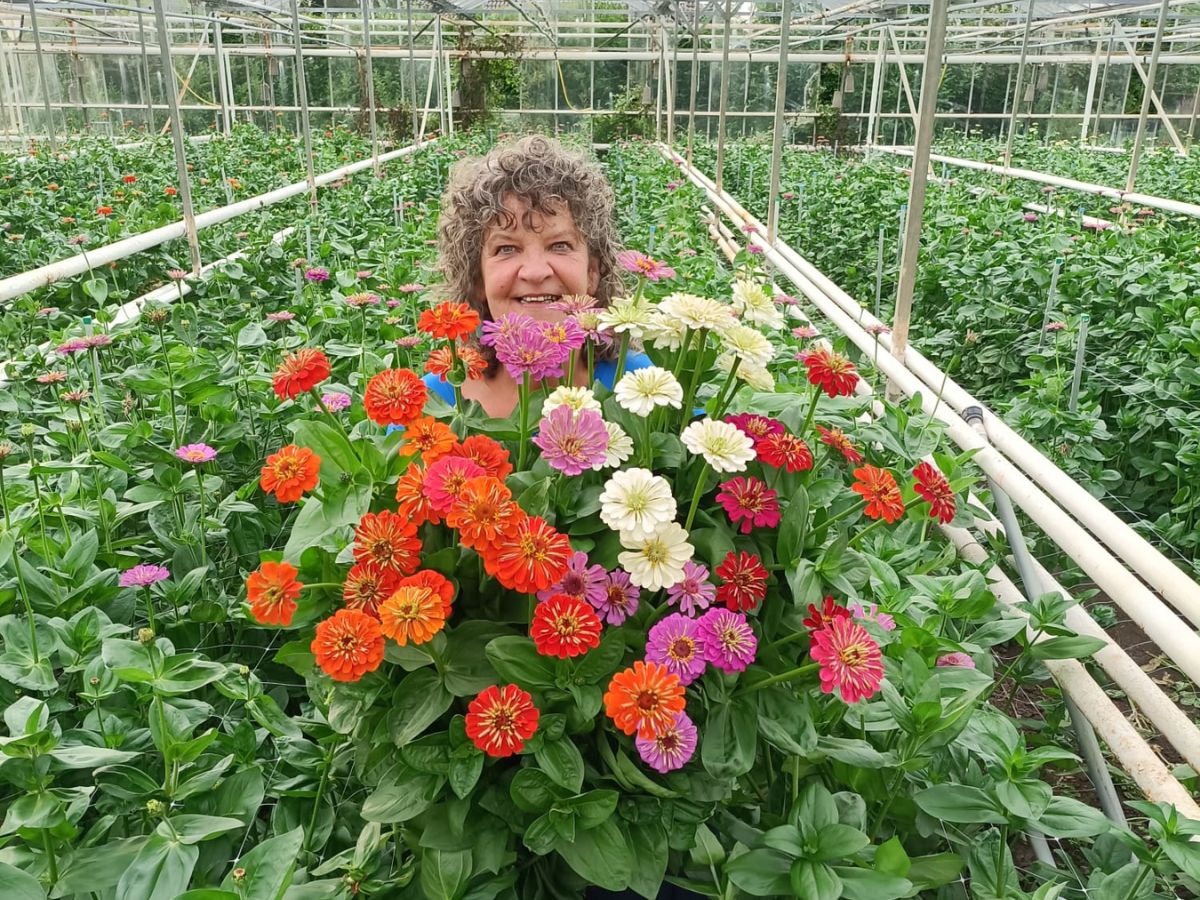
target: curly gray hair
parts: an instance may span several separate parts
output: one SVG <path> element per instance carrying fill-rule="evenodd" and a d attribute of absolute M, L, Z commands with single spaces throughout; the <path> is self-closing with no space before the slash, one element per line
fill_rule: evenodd
<path fill-rule="evenodd" d="M 468 302 L 484 321 L 492 319 L 482 285 L 482 248 L 487 231 L 494 223 L 509 229 L 516 224 L 503 202 L 510 195 L 527 204 L 530 212 L 551 216 L 567 208 L 586 243 L 590 257 L 597 265 L 599 278 L 595 305 L 606 308 L 623 287 L 615 258 L 619 247 L 614 214 L 614 192 L 599 167 L 579 153 L 571 152 L 555 141 L 536 134 L 494 149 L 484 156 L 463 159 L 454 165 L 442 198 L 439 222 L 439 266 L 446 280 L 442 288 L 446 298 Z M 480 347 L 489 364 L 489 376 L 497 365 L 491 347 Z"/>

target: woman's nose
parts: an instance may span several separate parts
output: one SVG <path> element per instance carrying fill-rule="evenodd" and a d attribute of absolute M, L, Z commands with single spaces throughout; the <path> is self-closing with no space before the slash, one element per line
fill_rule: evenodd
<path fill-rule="evenodd" d="M 546 280 L 553 276 L 553 269 L 550 263 L 550 256 L 542 250 L 531 250 L 523 256 L 520 275 L 524 280 L 534 283 L 538 283 Z"/>

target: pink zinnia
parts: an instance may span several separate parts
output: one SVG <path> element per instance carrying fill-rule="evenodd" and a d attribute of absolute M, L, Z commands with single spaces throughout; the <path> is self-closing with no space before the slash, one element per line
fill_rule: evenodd
<path fill-rule="evenodd" d="M 735 426 L 752 440 L 756 447 L 759 441 L 771 434 L 782 434 L 786 432 L 786 427 L 779 420 L 752 413 L 730 414 L 725 417 L 724 421 Z"/>
<path fill-rule="evenodd" d="M 67 355 L 86 350 L 89 346 L 80 338 L 73 338 L 59 345 L 55 348 L 55 352 L 61 355 Z"/>
<path fill-rule="evenodd" d="M 278 322 L 287 322 L 295 319 L 295 314 L 285 310 L 269 313 L 266 317 L 269 321 Z"/>
<path fill-rule="evenodd" d="M 764 248 L 756 244 L 751 243 L 746 246 L 746 251 L 752 255 L 760 255 L 764 253 Z"/>
<path fill-rule="evenodd" d="M 304 276 L 306 280 L 313 282 L 323 282 L 328 280 L 330 276 L 329 271 L 322 267 L 312 267 L 307 269 Z"/>
<path fill-rule="evenodd" d="M 99 333 L 93 335 L 84 337 L 80 339 L 85 348 L 96 348 L 110 345 L 114 342 L 111 335 L 103 333 Z"/>
<path fill-rule="evenodd" d="M 146 587 L 171 577 L 168 568 L 152 564 L 139 564 L 119 574 L 119 586 L 124 588 L 135 587 Z"/>
<path fill-rule="evenodd" d="M 650 629 L 646 646 L 646 660 L 662 664 L 671 672 L 677 675 L 683 685 L 688 685 L 702 675 L 707 663 L 697 632 L 697 621 L 680 613 L 674 613 L 658 622 Z"/>
<path fill-rule="evenodd" d="M 386 306 L 391 309 L 397 308 L 401 305 L 403 301 L 394 298 L 386 300 Z"/>
<path fill-rule="evenodd" d="M 209 445 L 202 443 L 195 443 L 179 447 L 174 454 L 182 460 L 197 465 L 210 462 L 216 458 L 218 452 Z"/>
<path fill-rule="evenodd" d="M 805 326 L 799 326 L 792 329 L 792 335 L 798 339 L 810 339 L 819 335 L 819 330 L 809 324 Z"/>
<path fill-rule="evenodd" d="M 588 565 L 588 555 L 581 551 L 575 551 L 568 561 L 568 568 L 562 579 L 545 590 L 536 592 L 539 600 L 546 600 L 557 594 L 564 594 L 573 598 L 586 601 L 594 607 L 599 608 L 607 595 L 608 577 L 603 565 Z"/>
<path fill-rule="evenodd" d="M 577 412 L 569 406 L 563 405 L 556 408 L 539 423 L 537 435 L 532 439 L 532 443 L 541 449 L 543 458 L 553 468 L 570 476 L 578 475 L 585 471 L 600 467 L 605 461 L 609 436 L 602 417 L 593 410 L 584 409 Z"/>
<path fill-rule="evenodd" d="M 347 394 L 339 392 L 331 392 L 321 396 L 321 401 L 322 405 L 331 411 L 335 412 L 342 411 L 349 407 L 352 402 L 352 398 Z"/>
<path fill-rule="evenodd" d="M 424 285 L 417 283 L 406 283 L 399 286 L 397 290 L 402 293 L 417 293 L 424 290 Z"/>
<path fill-rule="evenodd" d="M 706 567 L 689 560 L 684 566 L 684 579 L 666 589 L 668 604 L 677 605 L 684 614 L 690 615 L 697 610 L 707 609 L 714 600 L 716 593 L 716 586 L 707 581 L 710 572 Z"/>
<path fill-rule="evenodd" d="M 55 384 L 65 382 L 69 376 L 65 371 L 57 370 L 52 370 L 37 376 L 36 381 L 41 384 Z"/>
<path fill-rule="evenodd" d="M 424 477 L 424 491 L 434 509 L 444 516 L 455 501 L 458 491 L 466 480 L 488 474 L 484 468 L 472 460 L 465 457 L 455 456 L 446 456 L 431 463 Z"/>
<path fill-rule="evenodd" d="M 43 307 L 38 310 L 37 315 L 41 317 L 46 317 L 54 315 L 55 313 L 59 312 L 59 308 L 55 307 Z"/>
<path fill-rule="evenodd" d="M 725 510 L 732 524 L 739 525 L 739 531 L 744 534 L 749 534 L 754 527 L 773 527 L 779 524 L 781 516 L 776 492 L 768 488 L 765 482 L 753 476 L 746 478 L 737 476 L 721 484 L 716 498 Z"/>
<path fill-rule="evenodd" d="M 869 698 L 878 691 L 883 677 L 882 655 L 878 645 L 864 628 L 850 618 L 837 618 L 812 634 L 811 657 L 820 664 L 819 674 L 823 693 L 831 693 L 836 689 L 844 701 L 850 704 Z"/>
<path fill-rule="evenodd" d="M 377 305 L 380 303 L 380 298 L 377 294 L 370 292 L 361 292 L 345 296 L 345 303 L 352 307 L 358 308 Z"/>
<path fill-rule="evenodd" d="M 640 591 L 638 587 L 632 584 L 629 574 L 620 568 L 609 573 L 604 597 L 596 607 L 598 615 L 609 625 L 621 625 L 628 616 L 636 612 L 639 603 Z"/>
<path fill-rule="evenodd" d="M 1028 212 L 1023 215 L 1023 220 L 1026 222 L 1035 222 L 1039 220 L 1039 216 L 1035 213 L 1032 212 Z"/>
<path fill-rule="evenodd" d="M 393 342 L 399 347 L 407 349 L 415 347 L 422 343 L 423 335 L 408 335 L 397 339 Z"/>
<path fill-rule="evenodd" d="M 617 253 L 617 261 L 625 270 L 655 282 L 665 279 L 675 277 L 675 270 L 661 262 L 657 261 L 646 255 L 634 250 L 625 250 Z"/>
<path fill-rule="evenodd" d="M 754 660 L 757 648 L 757 639 L 744 614 L 721 608 L 714 608 L 697 620 L 697 634 L 703 646 L 706 660 L 716 667 L 728 673 L 743 672 Z"/>
<path fill-rule="evenodd" d="M 500 328 L 494 332 L 491 344 L 499 361 L 513 378 L 519 382 L 528 374 L 535 381 L 560 377 L 570 352 L 566 346 L 549 341 L 536 322 L 530 317 L 519 314 L 510 314 L 502 317 Z M 514 319 L 517 321 L 505 323 L 505 319 Z M 485 327 L 485 338 L 489 334 Z"/>
<path fill-rule="evenodd" d="M 973 658 L 964 652 L 956 651 L 944 655 L 938 658 L 936 662 L 936 667 L 957 667 L 975 669 L 976 664 Z"/>
<path fill-rule="evenodd" d="M 674 721 L 655 736 L 650 738 L 637 737 L 635 742 L 640 756 L 645 763 L 657 771 L 664 774 L 680 768 L 688 762 L 694 754 L 697 742 L 697 730 L 686 712 L 675 713 Z"/>
<path fill-rule="evenodd" d="M 862 604 L 855 602 L 849 604 L 848 609 L 853 617 L 862 621 L 872 621 L 885 631 L 893 631 L 897 627 L 893 618 L 889 613 L 880 611 L 877 604 L 871 604 L 868 608 L 864 608 Z"/>
<path fill-rule="evenodd" d="M 581 349 L 587 339 L 587 335 L 574 318 L 569 317 L 560 322 L 540 322 L 539 325 L 543 335 L 548 342 L 566 347 L 568 351 Z"/>

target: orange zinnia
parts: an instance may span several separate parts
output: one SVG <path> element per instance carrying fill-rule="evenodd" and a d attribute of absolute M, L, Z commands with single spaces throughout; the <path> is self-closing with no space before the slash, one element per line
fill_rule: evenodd
<path fill-rule="evenodd" d="M 568 538 L 546 523 L 542 518 L 519 513 L 513 525 L 506 529 L 498 543 L 482 554 L 486 570 L 504 586 L 520 593 L 534 593 L 547 588 L 561 579 L 568 569 L 568 561 L 572 553 Z"/>
<path fill-rule="evenodd" d="M 501 535 L 521 514 L 520 508 L 513 502 L 511 492 L 501 481 L 491 476 L 485 475 L 466 480 L 455 501 L 447 513 L 446 521 L 449 526 L 458 530 L 463 545 L 481 552 L 498 542 Z"/>
<path fill-rule="evenodd" d="M 507 450 L 495 440 L 485 435 L 473 435 L 468 437 L 457 447 L 452 450 L 450 455 L 463 457 L 473 461 L 484 469 L 486 473 L 501 480 L 505 480 L 513 470 Z"/>
<path fill-rule="evenodd" d="M 313 489 L 318 485 L 319 476 L 320 458 L 311 449 L 289 444 L 267 458 L 261 472 L 261 488 L 268 493 L 273 492 L 280 503 L 290 503 L 298 501 L 305 492 Z"/>
<path fill-rule="evenodd" d="M 453 369 L 453 356 L 450 348 L 444 346 L 431 351 L 426 361 L 425 372 L 438 376 L 442 381 L 446 380 L 446 375 Z"/>
<path fill-rule="evenodd" d="M 381 633 L 396 641 L 400 646 L 404 646 L 411 641 L 416 646 L 432 639 L 445 625 L 444 607 L 439 595 L 429 588 L 418 585 L 401 586 L 379 606 Z"/>
<path fill-rule="evenodd" d="M 536 731 L 540 713 L 530 694 L 516 685 L 510 684 L 501 687 L 492 684 L 469 703 L 464 732 L 479 749 L 494 757 L 506 757 L 522 751 L 526 742 Z"/>
<path fill-rule="evenodd" d="M 488 367 L 488 362 L 473 346 L 463 345 L 458 348 L 458 354 L 461 361 L 466 365 L 467 380 L 482 380 L 486 374 Z"/>
<path fill-rule="evenodd" d="M 331 370 L 329 360 L 321 350 L 312 348 L 304 348 L 284 357 L 273 376 L 273 387 L 276 394 L 281 400 L 293 399 L 300 394 L 307 392 L 330 376 Z"/>
<path fill-rule="evenodd" d="M 431 502 L 425 491 L 426 468 L 418 463 L 412 463 L 397 481 L 395 497 L 398 504 L 397 514 L 419 526 L 425 523 L 440 524 L 441 515 Z"/>
<path fill-rule="evenodd" d="M 380 603 L 392 594 L 399 585 L 400 577 L 398 573 L 370 561 L 358 562 L 351 567 L 343 584 L 343 600 L 347 608 L 361 610 L 375 618 L 379 618 L 378 608 Z"/>
<path fill-rule="evenodd" d="M 300 595 L 303 586 L 296 578 L 298 573 L 296 568 L 287 562 L 276 562 L 266 561 L 246 578 L 247 596 L 252 616 L 260 623 L 286 627 L 290 625 L 297 606 L 296 600 Z"/>
<path fill-rule="evenodd" d="M 454 584 L 442 574 L 432 570 L 422 570 L 400 580 L 397 584 L 397 588 L 411 586 L 427 588 L 440 598 L 443 607 L 444 617 L 448 619 L 451 613 L 455 591 Z"/>
<path fill-rule="evenodd" d="M 428 396 L 427 388 L 417 375 L 408 369 L 389 369 L 375 375 L 368 381 L 363 397 L 364 409 L 371 420 L 381 426 L 409 424 L 420 416 Z"/>
<path fill-rule="evenodd" d="M 875 519 L 883 518 L 889 524 L 894 522 L 904 515 L 905 507 L 898 485 L 890 471 L 867 465 L 854 470 L 854 476 L 857 480 L 851 489 L 866 499 L 865 515 Z"/>
<path fill-rule="evenodd" d="M 614 675 L 604 696 L 606 712 L 619 730 L 628 735 L 636 733 L 643 740 L 652 740 L 674 723 L 676 713 L 682 712 L 686 706 L 685 689 L 678 676 L 661 664 L 637 660 L 632 667 Z"/>
<path fill-rule="evenodd" d="M 450 452 L 457 443 L 457 437 L 449 426 L 429 416 L 424 416 L 409 424 L 402 435 L 404 452 L 408 454 L 419 453 L 426 464 L 433 462 Z"/>
<path fill-rule="evenodd" d="M 402 575 L 407 575 L 416 570 L 420 562 L 421 540 L 416 536 L 417 526 L 396 513 L 386 510 L 377 513 L 366 513 L 356 528 L 353 554 L 356 561 L 361 562 L 369 560 L 384 568 L 390 569 Z"/>
<path fill-rule="evenodd" d="M 425 310 L 418 319 L 418 329 L 434 337 L 454 341 L 472 334 L 480 326 L 480 315 L 466 303 L 444 302 L 433 308 Z"/>
<path fill-rule="evenodd" d="M 383 659 L 385 644 L 378 621 L 360 610 L 340 609 L 330 618 L 319 623 L 316 627 L 316 633 L 310 647 L 318 666 L 335 681 L 357 681 L 365 674 L 378 668 Z"/>

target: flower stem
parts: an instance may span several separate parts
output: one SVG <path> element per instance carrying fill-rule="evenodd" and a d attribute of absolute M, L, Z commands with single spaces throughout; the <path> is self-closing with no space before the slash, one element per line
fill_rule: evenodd
<path fill-rule="evenodd" d="M 808 431 L 812 423 L 819 400 L 821 389 L 818 387 L 814 387 L 812 398 L 803 424 L 797 435 L 802 438 Z"/>
<path fill-rule="evenodd" d="M 685 530 L 690 532 L 694 518 L 703 494 L 709 467 L 706 460 L 702 466 L 699 474 L 689 510 L 684 527 Z"/>
<path fill-rule="evenodd" d="M 460 369 L 460 361 L 456 350 L 455 341 L 449 340 L 448 345 L 452 361 L 452 369 L 450 383 L 453 390 L 455 401 L 455 412 L 456 416 L 460 415 L 462 410 L 463 404 L 461 387 L 457 380 Z M 465 384 L 466 377 L 465 366 L 463 366 L 463 376 Z"/>
<path fill-rule="evenodd" d="M 742 689 L 740 693 L 751 693 L 772 685 L 798 679 L 819 669 L 820 663 L 812 662 L 787 671 L 755 682 Z"/>
<path fill-rule="evenodd" d="M 143 591 L 146 605 L 148 621 L 148 625 L 151 630 L 157 632 L 155 609 L 152 595 L 148 586 L 143 588 Z"/>
<path fill-rule="evenodd" d="M 53 846 L 52 840 L 49 829 L 44 828 L 39 830 L 41 831 L 42 845 L 47 857 L 49 884 L 51 888 L 58 882 L 58 871 L 57 858 Z"/>
<path fill-rule="evenodd" d="M 699 380 L 703 370 L 703 362 L 708 330 L 703 328 L 697 330 L 697 345 L 695 366 L 686 392 L 684 396 L 684 402 L 682 408 L 682 431 L 692 419 L 694 412 L 694 400 L 699 384 Z"/>
<path fill-rule="evenodd" d="M 529 396 L 531 389 L 531 375 L 527 370 L 522 377 L 522 384 L 519 391 L 519 412 L 521 437 L 518 454 L 518 471 L 524 471 L 527 451 L 528 437 L 528 426 Z"/>
<path fill-rule="evenodd" d="M 613 380 L 614 387 L 624 374 L 627 354 L 631 336 L 630 331 L 622 332 L 616 368 Z"/>
<path fill-rule="evenodd" d="M 6 491 L 4 477 L 4 469 L 3 460 L 0 458 L 0 508 L 3 512 L 6 529 L 12 529 L 8 503 L 6 496 Z"/>
<path fill-rule="evenodd" d="M 176 394 L 173 370 L 166 345 L 164 331 L 161 323 L 157 325 L 160 338 L 160 345 L 167 374 L 169 387 L 168 400 L 172 421 L 173 446 L 179 446 L 181 442 L 175 399 Z"/>
<path fill-rule="evenodd" d="M 724 415 L 728 406 L 737 392 L 738 386 L 736 378 L 738 368 L 741 362 L 741 357 L 735 357 L 731 366 L 726 383 L 722 387 L 718 396 L 718 401 L 714 408 L 714 419 L 721 419 Z"/>
<path fill-rule="evenodd" d="M 27 616 L 30 632 L 31 651 L 35 663 L 40 662 L 41 658 L 36 628 L 36 621 L 35 616 L 21 568 L 21 562 L 14 552 L 13 561 L 19 590 Z"/>
<path fill-rule="evenodd" d="M 198 525 L 200 544 L 201 564 L 207 566 L 206 536 L 205 520 L 206 516 L 204 498 L 203 479 L 201 467 L 197 466 L 195 471 L 197 480 L 198 490 L 199 516 Z"/>

